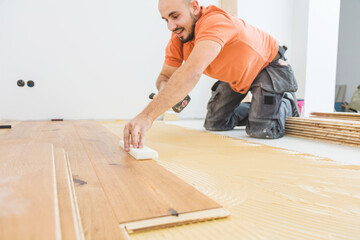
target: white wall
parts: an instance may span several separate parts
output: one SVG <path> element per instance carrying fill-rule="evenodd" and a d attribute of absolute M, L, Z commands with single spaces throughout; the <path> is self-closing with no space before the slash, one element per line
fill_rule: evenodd
<path fill-rule="evenodd" d="M 306 80 L 305 87 L 305 116 L 314 111 L 325 112 L 332 112 L 334 108 L 335 87 L 336 79 L 337 52 L 338 44 L 338 35 L 340 8 L 340 0 L 310 0 L 309 5 L 309 10 L 307 50 Z"/>
<path fill-rule="evenodd" d="M 170 36 L 169 32 L 157 9 L 157 0 L 129 1 L 103 0 L 64 0 L 60 1 L 38 0 L 0 0 L 0 119 L 43 119 L 59 117 L 67 119 L 96 119 L 131 118 L 144 108 L 149 101 L 148 94 L 156 90 L 155 81 L 161 68 L 164 57 L 164 49 Z M 268 32 L 278 39 L 280 44 L 288 45 L 289 49 L 287 56 L 293 67 L 301 89 L 301 81 L 306 74 L 305 60 L 307 51 L 298 46 L 307 46 L 303 39 L 306 26 L 302 24 L 307 12 L 307 5 L 298 0 L 251 0 L 238 0 L 238 16 L 248 22 Z M 191 93 L 192 103 L 181 113 L 180 118 L 203 118 L 206 113 L 206 104 L 210 95 L 210 88 L 214 80 L 204 76 Z M 19 79 L 35 81 L 35 88 L 18 88 L 15 83 Z M 214 4 L 220 6 L 220 0 L 199 0 L 200 4 L 205 5 Z"/>
<path fill-rule="evenodd" d="M 290 48 L 286 54 L 291 64 L 291 56 L 292 50 L 291 46 L 292 42 L 292 18 L 293 0 L 251 0 L 253 1 L 245 0 L 238 0 L 238 17 L 244 20 L 248 23 L 263 30 L 268 33 L 275 37 L 278 41 L 280 45 L 285 45 Z"/>
<path fill-rule="evenodd" d="M 340 15 L 339 38 L 338 56 L 337 71 L 337 84 L 346 84 L 347 86 L 345 101 L 349 102 L 358 85 L 360 85 L 360 0 L 342 0 L 341 3 Z"/>
<path fill-rule="evenodd" d="M 148 101 L 148 94 L 156 89 L 154 82 L 162 66 L 164 54 L 164 48 L 170 36 L 169 32 L 157 9 L 157 1 L 142 1 L 140 6 L 138 1 L 94 0 L 64 0 L 60 1 L 38 0 L 29 1 L 25 0 L 0 0 L 0 118 L 15 119 L 41 119 L 59 117 L 70 119 L 87 118 L 130 118 L 139 112 Z M 35 88 L 18 88 L 16 84 L 17 79 L 35 80 Z"/>
<path fill-rule="evenodd" d="M 49 118 L 86 119 L 132 118 L 149 102 L 148 97 L 149 93 L 156 90 L 155 82 L 164 60 L 164 50 L 170 35 L 165 23 L 161 18 L 157 8 L 157 0 L 136 1 L 96 0 L 66 0 L 60 1 L 38 0 L 0 0 L 0 119 L 45 119 Z M 202 80 L 192 93 L 193 102 L 182 114 L 186 117 L 200 117 L 206 113 L 206 103 L 210 95 L 211 82 Z M 18 79 L 35 80 L 35 88 L 19 88 L 16 84 Z M 219 1 L 209 1 L 203 0 L 203 4 L 219 4 Z"/>
<path fill-rule="evenodd" d="M 296 93 L 298 99 L 304 99 L 305 93 L 306 66 L 306 60 L 308 32 L 308 20 L 309 0 L 294 0 L 293 4 L 292 17 L 292 39 L 291 46 L 292 56 L 289 60 L 293 68 L 298 85 L 298 90 Z"/>

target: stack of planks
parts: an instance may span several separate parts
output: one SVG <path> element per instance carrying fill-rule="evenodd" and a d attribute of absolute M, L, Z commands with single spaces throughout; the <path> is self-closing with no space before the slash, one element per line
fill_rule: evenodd
<path fill-rule="evenodd" d="M 286 119 L 286 134 L 289 135 L 303 137 L 318 140 L 347 145 L 355 146 L 360 147 L 360 122 L 356 121 L 352 121 L 339 119 L 319 118 L 302 118 L 292 117 Z"/>
<path fill-rule="evenodd" d="M 44 239 L 48 240 L 55 239 L 129 239 L 128 232 L 145 230 L 191 222 L 227 217 L 229 213 L 218 204 L 153 161 L 137 161 L 118 146 L 119 138 L 97 122 L 89 121 L 66 121 L 62 122 L 40 121 L 25 121 L 21 122 L 8 122 L 14 127 L 0 132 L 0 239 Z"/>
<path fill-rule="evenodd" d="M 334 112 L 330 113 L 318 112 L 312 112 L 311 114 L 310 112 L 310 117 L 320 118 L 335 119 L 339 119 L 353 121 L 360 121 L 360 113 L 342 112 Z"/>

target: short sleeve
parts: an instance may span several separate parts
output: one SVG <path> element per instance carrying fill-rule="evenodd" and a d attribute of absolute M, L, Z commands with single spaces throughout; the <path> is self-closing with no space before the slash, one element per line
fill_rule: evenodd
<path fill-rule="evenodd" d="M 224 15 L 220 14 L 206 16 L 202 19 L 195 30 L 195 44 L 203 40 L 210 40 L 214 41 L 218 43 L 223 47 L 228 42 L 237 34 L 234 27 L 231 19 Z"/>
<path fill-rule="evenodd" d="M 179 67 L 182 65 L 183 61 L 183 57 L 182 48 L 183 48 L 182 44 L 179 39 L 177 39 L 176 35 L 172 34 L 172 36 L 166 48 L 165 53 L 165 64 L 175 67 Z"/>

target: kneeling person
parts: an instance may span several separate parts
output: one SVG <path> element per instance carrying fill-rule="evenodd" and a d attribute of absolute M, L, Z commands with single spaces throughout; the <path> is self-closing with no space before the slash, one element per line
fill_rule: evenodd
<path fill-rule="evenodd" d="M 298 89 L 291 67 L 287 64 L 284 54 L 286 49 L 279 46 L 278 42 L 270 35 L 254 27 L 214 6 L 205 7 L 199 6 L 198 2 L 193 0 L 159 0 L 159 11 L 172 34 L 171 38 L 166 48 L 165 62 L 156 83 L 159 93 L 155 99 L 138 115 L 125 126 L 124 131 L 125 150 L 128 150 L 131 142 L 135 147 L 142 147 L 145 133 L 151 126 L 155 119 L 186 96 L 195 87 L 202 73 L 219 80 L 212 88 L 212 95 L 207 107 L 208 111 L 204 125 L 207 130 L 229 130 L 240 125 L 246 125 L 246 131 L 251 137 L 266 138 L 278 138 L 284 135 L 285 118 L 289 116 L 299 116 L 294 92 Z M 241 103 L 249 90 L 252 94 L 252 104 Z"/>

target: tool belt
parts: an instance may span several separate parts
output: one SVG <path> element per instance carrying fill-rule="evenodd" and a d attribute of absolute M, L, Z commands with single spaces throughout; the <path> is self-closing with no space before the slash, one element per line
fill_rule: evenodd
<path fill-rule="evenodd" d="M 283 58 L 283 60 L 286 60 L 285 56 L 284 56 L 287 49 L 287 48 L 284 44 L 283 46 L 279 46 L 279 49 L 277 54 L 273 60 L 274 61 L 276 61 L 280 59 L 281 58 Z"/>

